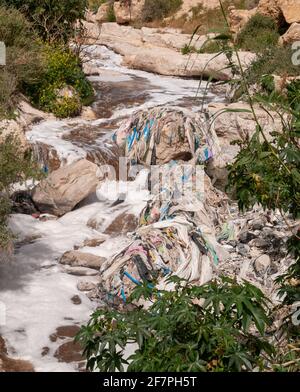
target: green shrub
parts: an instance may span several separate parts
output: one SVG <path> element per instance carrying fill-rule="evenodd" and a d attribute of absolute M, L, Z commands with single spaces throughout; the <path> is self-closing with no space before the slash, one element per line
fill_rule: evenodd
<path fill-rule="evenodd" d="M 87 0 L 26 0 L 26 2 L 23 0 L 1 0 L 2 4 L 19 9 L 32 23 L 39 34 L 45 41 L 54 42 L 62 39 L 65 43 L 73 34 L 74 30 L 74 25 L 77 20 L 83 19 L 87 5 Z"/>
<path fill-rule="evenodd" d="M 0 129 L 0 248 L 5 248 L 11 240 L 12 236 L 10 231 L 7 226 L 8 215 L 10 212 L 10 205 L 9 196 L 13 183 L 23 183 L 27 179 L 32 178 L 41 179 L 41 173 L 37 165 L 33 161 L 30 152 L 24 150 L 19 140 L 15 135 L 11 134 L 7 136 L 3 136 L 3 129 Z"/>
<path fill-rule="evenodd" d="M 27 93 L 38 107 L 46 111 L 52 112 L 59 117 L 67 117 L 77 115 L 80 111 L 81 105 L 89 103 L 93 96 L 93 89 L 90 83 L 87 79 L 81 67 L 80 59 L 69 49 L 65 46 L 59 47 L 48 46 L 45 50 L 45 54 L 47 66 L 42 78 L 36 83 L 27 86 Z M 74 89 L 74 97 L 65 97 L 59 98 L 59 91 L 67 87 Z"/>
<path fill-rule="evenodd" d="M 263 337 L 265 328 L 269 323 L 267 301 L 260 290 L 248 283 L 240 285 L 228 278 L 223 278 L 221 282 L 211 282 L 201 286 L 194 286 L 176 277 L 169 278 L 175 285 L 174 291 L 158 291 L 149 287 L 147 282 L 142 286 L 137 287 L 131 296 L 131 300 L 137 300 L 141 298 L 152 301 L 149 308 L 138 307 L 126 313 L 108 309 L 96 311 L 87 326 L 83 327 L 77 338 L 85 348 L 84 352 L 88 359 L 87 366 L 90 370 L 110 371 L 123 370 L 123 365 L 129 363 L 128 371 L 140 372 L 145 371 L 171 372 L 196 371 L 226 372 L 233 371 L 251 371 L 255 367 L 261 365 L 260 354 L 272 355 L 274 349 Z M 125 349 L 128 343 L 136 343 L 137 347 L 127 362 L 125 358 Z"/>
<path fill-rule="evenodd" d="M 115 15 L 113 3 L 111 4 L 110 5 L 108 9 L 107 16 L 108 23 L 109 22 L 116 22 L 116 15 Z"/>
<path fill-rule="evenodd" d="M 256 14 L 252 16 L 237 37 L 236 43 L 238 47 L 244 50 L 252 51 L 258 53 L 260 53 L 269 48 L 278 44 L 278 40 L 280 36 L 275 21 L 270 17 L 264 16 L 260 14 Z"/>
<path fill-rule="evenodd" d="M 292 60 L 292 55 L 293 53 L 290 47 L 273 47 L 269 49 L 266 49 L 263 54 L 258 55 L 257 59 L 252 63 L 250 67 L 246 73 L 247 81 L 250 85 L 256 84 L 257 82 L 262 80 L 265 75 L 276 75 L 285 77 L 290 76 L 299 76 L 299 66 L 293 65 Z"/>
<path fill-rule="evenodd" d="M 35 82 L 40 78 L 44 68 L 44 59 L 41 51 L 42 47 L 31 25 L 19 11 L 12 9 L 8 9 L 4 7 L 0 7 L 0 41 L 5 42 L 7 49 L 7 59 L 6 66 L 0 66 L 0 116 L 6 116 L 14 109 L 17 93 L 23 91 L 24 85 Z"/>
<path fill-rule="evenodd" d="M 180 7 L 182 3 L 182 0 L 146 0 L 145 3 L 142 13 L 142 19 L 147 22 L 149 22 L 155 20 L 160 20 L 164 18 L 177 11 Z"/>

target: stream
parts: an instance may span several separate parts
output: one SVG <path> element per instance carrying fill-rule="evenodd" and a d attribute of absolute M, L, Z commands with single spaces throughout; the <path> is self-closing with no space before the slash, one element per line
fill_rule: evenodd
<path fill-rule="evenodd" d="M 105 257 L 109 257 L 127 244 L 126 230 L 130 231 L 131 219 L 140 213 L 148 198 L 147 191 L 141 191 L 140 185 L 146 180 L 142 172 L 136 180 L 129 185 L 125 202 L 118 205 L 112 205 L 113 196 L 99 200 L 95 197 L 89 198 L 76 209 L 60 218 L 42 221 L 29 215 L 15 214 L 10 218 L 10 225 L 14 233 L 18 236 L 16 254 L 13 261 L 0 265 L 0 304 L 5 313 L 0 324 L 0 333 L 6 340 L 9 356 L 30 361 L 36 371 L 77 371 L 84 368 L 84 363 L 79 354 L 80 349 L 71 342 L 81 324 L 86 323 L 97 304 L 89 299 L 85 293 L 79 291 L 77 286 L 80 281 L 97 282 L 97 270 L 81 271 L 88 276 L 76 276 L 57 262 L 63 253 L 83 244 L 84 240 L 96 238 L 104 233 L 106 241 L 95 247 L 82 247 L 81 251 Z M 197 91 L 200 99 L 205 87 L 204 84 L 199 90 L 199 81 L 160 76 L 145 72 L 127 69 L 121 65 L 122 57 L 104 47 L 95 45 L 84 48 L 91 64 L 100 73 L 90 77 L 96 92 L 96 100 L 92 106 L 98 119 L 86 120 L 80 118 L 44 121 L 31 127 L 26 134 L 42 165 L 45 161 L 45 146 L 55 152 L 56 164 L 64 165 L 85 157 L 99 164 L 108 163 L 117 165 L 118 152 L 111 139 L 112 134 L 122 120 L 129 117 L 136 109 L 146 109 L 155 105 L 170 104 L 186 107 L 195 111 L 199 110 L 200 104 L 195 98 Z M 209 93 L 205 98 L 207 102 L 223 100 L 216 95 Z M 97 225 L 90 224 L 91 220 L 96 221 Z"/>

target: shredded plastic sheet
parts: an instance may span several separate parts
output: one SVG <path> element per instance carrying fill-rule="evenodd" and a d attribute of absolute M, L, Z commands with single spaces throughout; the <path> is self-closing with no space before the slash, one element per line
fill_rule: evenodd
<path fill-rule="evenodd" d="M 217 136 L 212 128 L 208 129 L 208 124 L 203 114 L 197 114 L 189 110 L 176 107 L 164 106 L 152 108 L 146 111 L 140 111 L 133 114 L 131 118 L 123 123 L 113 136 L 113 140 L 117 143 L 119 147 L 124 147 L 126 156 L 129 158 L 131 164 L 139 163 L 148 165 L 168 163 L 171 160 L 177 160 L 182 159 L 187 161 L 193 158 L 197 163 L 202 163 L 219 154 L 220 149 Z"/>
<path fill-rule="evenodd" d="M 151 288 L 154 282 L 159 282 L 159 288 L 165 287 L 165 278 L 171 274 L 202 284 L 210 280 L 218 264 L 229 257 L 227 252 L 216 240 L 215 226 L 222 223 L 218 212 L 220 208 L 226 208 L 226 196 L 213 187 L 208 176 L 204 173 L 203 164 L 212 158 L 217 158 L 220 151 L 218 140 L 213 129 L 209 127 L 205 117 L 190 111 L 177 107 L 163 106 L 136 113 L 131 118 L 123 123 L 114 135 L 114 140 L 119 146 L 123 147 L 131 165 L 144 164 L 149 170 L 149 188 L 151 188 L 151 197 L 140 217 L 140 225 L 136 232 L 131 234 L 132 243 L 106 262 L 101 266 L 102 285 L 106 293 L 126 300 L 135 286 L 147 281 Z"/>
<path fill-rule="evenodd" d="M 100 271 L 105 291 L 111 295 L 115 295 L 126 301 L 131 292 L 136 285 L 146 282 L 151 286 L 155 282 L 160 281 L 160 288 L 164 287 L 165 277 L 171 274 L 175 274 L 183 278 L 202 284 L 210 280 L 219 263 L 227 259 L 228 254 L 217 241 L 213 222 L 218 221 L 218 209 L 224 200 L 223 195 L 212 187 L 209 178 L 199 169 L 195 175 L 196 166 L 189 166 L 189 171 L 185 171 L 187 177 L 178 176 L 178 169 L 184 170 L 186 162 L 173 162 L 159 167 L 160 172 L 164 172 L 165 176 L 177 179 L 176 183 L 171 182 L 155 183 L 152 189 L 152 198 L 147 204 L 140 217 L 140 226 L 136 232 L 131 234 L 132 241 L 129 245 L 103 264 Z M 204 187 L 205 192 L 195 191 L 196 180 L 205 182 Z M 186 186 L 183 193 L 178 194 L 174 191 L 183 182 Z"/>

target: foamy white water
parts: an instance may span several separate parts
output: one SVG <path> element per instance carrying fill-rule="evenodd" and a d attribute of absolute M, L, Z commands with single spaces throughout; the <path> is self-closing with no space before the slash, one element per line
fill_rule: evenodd
<path fill-rule="evenodd" d="M 142 173 L 133 184 L 106 182 L 98 191 L 102 201 L 91 197 L 85 206 L 67 214 L 59 219 L 42 222 L 30 216 L 18 214 L 11 217 L 10 225 L 19 240 L 27 240 L 18 250 L 13 262 L 0 265 L 0 301 L 6 306 L 6 325 L 0 326 L 0 333 L 8 342 L 9 355 L 31 361 L 37 371 L 75 371 L 74 364 L 59 362 L 53 355 L 60 342 L 51 342 L 49 336 L 54 333 L 57 327 L 66 325 L 86 323 L 96 305 L 76 289 L 79 280 L 96 281 L 96 277 L 78 277 L 65 273 L 58 260 L 65 251 L 72 250 L 75 245 L 80 245 L 87 239 L 96 238 L 99 233 L 104 231 L 115 218 L 123 212 L 138 214 L 145 205 L 148 195 L 142 185 L 146 177 Z M 92 58 L 90 64 L 99 69 L 100 75 L 91 77 L 91 81 L 112 84 L 129 83 L 137 77 L 146 82 L 152 87 L 147 91 L 148 97 L 144 102 L 129 107 L 122 105 L 115 109 L 111 117 L 88 121 L 79 118 L 67 120 L 46 121 L 33 126 L 27 134 L 27 138 L 32 144 L 43 143 L 55 148 L 60 159 L 66 163 L 70 163 L 87 156 L 87 149 L 72 142 L 72 138 L 66 138 L 72 130 L 81 126 L 97 129 L 108 121 L 121 119 L 128 116 L 135 110 L 170 103 L 196 95 L 199 85 L 199 81 L 160 76 L 141 71 L 129 70 L 121 65 L 122 57 L 100 45 L 86 48 Z M 81 251 L 106 257 L 110 256 L 125 246 L 129 239 L 123 236 L 109 238 L 100 246 L 93 248 L 82 248 Z M 95 145 L 106 145 L 108 149 L 110 145 L 109 139 L 111 131 L 94 140 Z M 119 193 L 126 193 L 126 201 L 115 207 L 110 206 L 113 198 L 117 199 Z M 99 224 L 98 231 L 88 227 L 87 223 L 90 218 L 96 219 Z M 78 294 L 82 302 L 79 306 L 72 304 L 71 297 Z M 43 347 L 49 347 L 49 354 L 42 356 Z M 210 100 L 217 100 L 217 96 L 209 95 Z M 197 105 L 191 109 L 198 110 Z M 109 194 L 109 198 L 104 197 Z"/>

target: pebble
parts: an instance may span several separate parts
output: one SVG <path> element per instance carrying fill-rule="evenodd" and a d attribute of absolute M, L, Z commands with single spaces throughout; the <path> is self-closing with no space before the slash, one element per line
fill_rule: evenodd
<path fill-rule="evenodd" d="M 263 254 L 256 259 L 254 264 L 256 272 L 259 273 L 265 273 L 270 266 L 271 264 L 271 260 L 269 255 L 265 254 Z"/>

